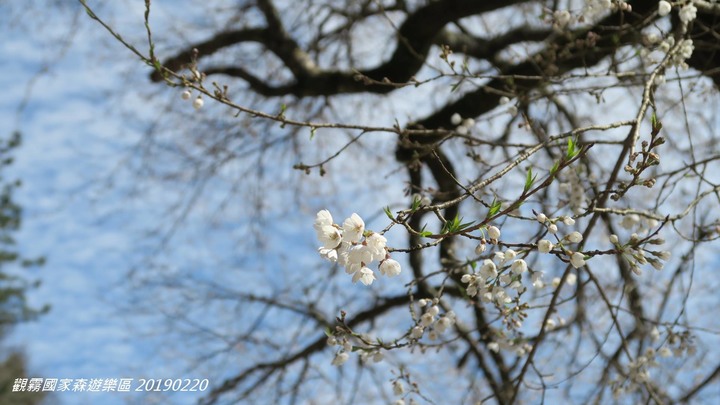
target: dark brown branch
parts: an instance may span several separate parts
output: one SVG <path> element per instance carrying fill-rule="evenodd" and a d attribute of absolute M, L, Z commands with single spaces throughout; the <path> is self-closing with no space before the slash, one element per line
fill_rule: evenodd
<path fill-rule="evenodd" d="M 194 49 L 197 49 L 199 57 L 211 55 L 222 49 L 239 43 L 248 42 L 255 42 L 262 43 L 267 40 L 268 35 L 267 29 L 261 28 L 248 28 L 248 29 L 220 32 L 208 40 L 194 45 L 163 62 L 164 66 L 168 69 L 174 71 L 178 71 L 190 64 L 194 53 Z M 151 75 L 151 79 L 157 82 L 163 79 L 159 72 L 154 71 Z"/>
<path fill-rule="evenodd" d="M 459 52 L 478 59 L 489 59 L 499 52 L 511 45 L 523 42 L 539 42 L 548 38 L 553 32 L 552 30 L 531 28 L 523 26 L 511 30 L 494 38 L 482 38 L 469 35 L 464 33 L 448 31 L 446 30 L 439 34 L 435 41 L 439 45 L 447 45 L 455 52 Z"/>
<path fill-rule="evenodd" d="M 523 2 L 523 0 L 447 0 L 433 2 L 417 10 L 406 19 L 399 29 L 396 49 L 392 56 L 378 67 L 364 71 L 356 72 L 322 71 L 316 68 L 308 56 L 287 33 L 282 26 L 276 11 L 269 0 L 258 0 L 259 6 L 267 18 L 268 28 L 240 30 L 218 35 L 204 42 L 190 47 L 164 63 L 167 68 L 174 71 L 189 63 L 194 49 L 197 49 L 199 58 L 211 55 L 222 48 L 248 41 L 259 42 L 281 59 L 294 76 L 295 82 L 281 87 L 285 93 L 300 96 L 330 95 L 342 93 L 363 92 L 388 93 L 396 87 L 372 83 L 372 81 L 379 83 L 388 80 L 394 83 L 405 83 L 418 72 L 425 62 L 426 56 L 436 37 L 447 24 L 462 18 L 486 12 Z M 358 80 L 358 76 L 370 78 L 371 84 Z M 151 77 L 155 82 L 162 79 L 159 74 L 154 73 Z M 281 93 L 279 88 L 268 91 L 269 95 Z M 221 69 L 226 72 L 232 72 L 225 68 Z"/>
<path fill-rule="evenodd" d="M 212 390 L 202 401 L 203 404 L 215 404 L 223 394 L 233 390 L 253 375 L 259 372 L 263 373 L 262 378 L 257 380 L 259 382 L 253 386 L 253 390 L 257 388 L 274 373 L 294 363 L 308 358 L 313 354 L 322 350 L 327 346 L 326 342 L 327 338 L 323 335 L 297 352 L 279 360 L 256 364 L 233 377 L 225 380 L 217 387 Z M 401 295 L 392 297 L 383 300 L 368 310 L 359 313 L 352 319 L 346 322 L 346 326 L 354 327 L 362 323 L 373 319 L 391 309 L 408 303 L 410 299 L 408 295 Z"/>
<path fill-rule="evenodd" d="M 713 372 L 708 375 L 707 377 L 692 388 L 682 398 L 678 399 L 678 402 L 683 403 L 687 403 L 695 396 L 701 391 L 709 386 L 713 381 L 713 380 L 720 379 L 720 365 L 718 365 Z"/>

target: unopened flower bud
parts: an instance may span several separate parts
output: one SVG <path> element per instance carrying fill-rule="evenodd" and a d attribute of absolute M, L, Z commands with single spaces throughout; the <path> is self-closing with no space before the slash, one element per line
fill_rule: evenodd
<path fill-rule="evenodd" d="M 396 395 L 402 395 L 404 392 L 404 388 L 402 382 L 398 380 L 397 380 L 393 382 L 393 393 Z"/>
<path fill-rule="evenodd" d="M 664 266 L 663 263 L 656 259 L 652 258 L 648 258 L 647 260 L 652 266 L 654 268 L 659 271 L 663 269 Z"/>
<path fill-rule="evenodd" d="M 672 8 L 671 4 L 667 1 L 663 0 L 661 0 L 658 5 L 658 14 L 661 18 L 662 17 L 666 16 L 671 12 Z"/>
<path fill-rule="evenodd" d="M 541 253 L 548 253 L 553 249 L 554 245 L 548 240 L 543 239 L 538 242 L 538 251 Z"/>
<path fill-rule="evenodd" d="M 570 261 L 571 265 L 576 269 L 581 267 L 585 265 L 586 263 L 584 256 L 581 252 L 574 252 L 571 256 Z"/>
<path fill-rule="evenodd" d="M 459 113 L 454 113 L 451 117 L 450 121 L 451 121 L 452 124 L 457 126 L 458 125 L 462 122 L 462 118 Z"/>
<path fill-rule="evenodd" d="M 583 239 L 582 233 L 575 231 L 565 237 L 566 239 L 572 243 L 580 243 Z"/>

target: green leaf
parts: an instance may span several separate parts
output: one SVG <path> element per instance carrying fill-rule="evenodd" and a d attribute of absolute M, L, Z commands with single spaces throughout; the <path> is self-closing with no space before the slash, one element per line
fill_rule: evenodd
<path fill-rule="evenodd" d="M 573 159 L 575 157 L 579 154 L 581 150 L 582 149 L 578 147 L 578 142 L 577 138 L 568 138 L 568 143 L 566 159 L 569 160 Z"/>
<path fill-rule="evenodd" d="M 394 218 L 391 211 L 389 206 L 387 206 L 383 208 L 383 209 L 386 215 L 390 220 L 394 220 Z"/>
<path fill-rule="evenodd" d="M 533 168 L 528 168 L 526 179 L 524 187 L 523 194 L 527 193 L 527 192 L 533 185 L 536 179 L 537 175 L 533 176 L 532 169 Z"/>
<path fill-rule="evenodd" d="M 558 171 L 560 162 L 559 160 L 557 161 L 556 161 L 550 171 L 550 174 L 553 175 Z"/>
<path fill-rule="evenodd" d="M 310 136 L 310 140 L 312 140 L 316 134 L 317 128 L 313 127 L 311 129 Z"/>
<path fill-rule="evenodd" d="M 575 151 L 576 146 L 575 142 L 573 138 L 568 138 L 567 151 L 567 158 L 568 160 L 573 158 L 574 157 L 576 152 Z"/>
<path fill-rule="evenodd" d="M 411 205 L 411 210 L 414 211 L 415 211 L 420 207 L 422 199 L 418 196 L 415 196 Z"/>
<path fill-rule="evenodd" d="M 463 218 L 459 217 L 459 215 L 455 215 L 457 216 L 450 221 L 447 221 L 444 225 L 441 233 L 453 233 L 461 231 L 471 226 L 476 221 L 472 221 L 467 223 L 463 223 Z"/>
<path fill-rule="evenodd" d="M 325 335 L 329 337 L 333 336 L 330 328 L 328 327 L 326 327 L 324 331 Z"/>
<path fill-rule="evenodd" d="M 471 222 L 464 223 L 460 223 L 460 224 L 458 227 L 457 231 L 461 231 L 468 228 L 474 224 L 475 224 L 475 221 L 471 221 Z"/>
<path fill-rule="evenodd" d="M 500 210 L 501 209 L 502 203 L 494 198 L 487 215 L 487 218 L 490 218 L 497 214 Z"/>
<path fill-rule="evenodd" d="M 651 120 L 652 130 L 654 134 L 657 134 L 662 128 L 662 124 L 658 119 L 655 112 L 653 112 L 651 116 Z"/>

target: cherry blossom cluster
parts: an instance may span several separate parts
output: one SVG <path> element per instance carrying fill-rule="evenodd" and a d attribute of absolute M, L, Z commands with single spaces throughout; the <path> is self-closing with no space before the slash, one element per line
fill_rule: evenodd
<path fill-rule="evenodd" d="M 638 235 L 643 236 L 648 235 L 648 233 L 659 225 L 659 221 L 649 216 L 651 214 L 645 213 L 646 216 L 641 216 L 637 214 L 634 213 L 630 214 L 624 215 L 620 223 L 621 227 Z"/>
<path fill-rule="evenodd" d="M 472 265 L 472 272 L 462 276 L 461 281 L 467 285 L 466 294 L 470 297 L 478 297 L 483 302 L 493 303 L 503 311 L 503 322 L 509 330 L 520 328 L 526 316 L 525 311 L 526 307 L 519 301 L 519 297 L 526 291 L 523 280 L 531 284 L 534 289 L 541 289 L 545 287 L 544 275 L 542 271 L 530 270 L 524 259 L 518 257 L 518 253 L 511 248 L 504 251 L 497 251 L 490 257 L 477 264 Z M 573 218 L 566 216 L 550 218 L 540 212 L 536 217 L 537 221 L 545 226 L 549 234 L 555 235 L 555 242 L 545 239 L 540 240 L 537 244 L 537 248 L 540 253 L 566 254 L 569 262 L 574 268 L 580 268 L 586 264 L 586 256 L 581 252 L 568 249 L 571 244 L 580 244 L 583 240 L 583 235 L 576 231 L 570 232 L 562 237 L 558 235 L 558 224 L 570 226 L 576 224 Z M 487 230 L 488 237 L 492 243 L 497 243 L 501 234 L 500 229 L 491 225 Z M 476 248 L 475 252 L 479 255 L 484 253 L 487 248 L 487 244 L 484 239 Z M 577 275 L 571 272 L 566 278 L 566 284 L 573 285 L 577 282 Z M 556 322 L 553 318 L 548 323 L 548 328 L 552 329 L 558 324 L 562 325 L 565 321 L 559 317 Z M 555 277 L 552 281 L 553 287 L 557 288 L 560 284 L 560 278 Z M 528 272 L 530 277 L 522 276 Z M 557 246 L 561 249 L 553 252 Z"/>
<path fill-rule="evenodd" d="M 633 233 L 625 244 L 620 244 L 619 239 L 616 235 L 610 235 L 610 241 L 616 248 L 622 252 L 622 255 L 629 264 L 632 271 L 637 275 L 642 275 L 641 265 L 650 264 L 656 270 L 661 271 L 664 266 L 663 261 L 669 260 L 671 256 L 670 251 L 658 251 L 647 249 L 646 245 L 640 247 L 640 238 L 637 234 Z M 660 238 L 653 238 L 646 241 L 645 244 L 658 245 L 664 244 L 664 239 Z"/>
<path fill-rule="evenodd" d="M 331 363 L 334 366 L 340 366 L 344 364 L 349 358 L 352 350 L 352 344 L 346 339 L 339 339 L 334 336 L 329 336 L 326 342 L 328 346 L 343 346 L 336 354 Z"/>
<path fill-rule="evenodd" d="M 332 347 L 337 346 L 341 346 L 331 363 L 334 366 L 341 366 L 349 359 L 350 355 L 353 351 L 353 345 L 349 337 L 346 335 L 341 336 L 329 335 L 326 341 L 327 345 Z M 364 349 L 362 345 L 373 340 L 367 335 L 363 335 L 356 339 L 358 339 L 360 343 L 360 358 L 363 363 L 370 363 L 368 362 L 379 363 L 384 359 L 384 354 L 379 350 L 372 348 Z"/>
<path fill-rule="evenodd" d="M 512 351 L 518 356 L 523 356 L 532 350 L 532 345 L 526 342 L 519 340 L 503 338 L 491 342 L 487 344 L 488 349 L 492 351 L 497 353 L 501 350 Z"/>
<path fill-rule="evenodd" d="M 696 351 L 696 347 L 693 342 L 693 337 L 689 332 L 676 333 L 669 329 L 667 339 L 658 350 L 652 347 L 646 348 L 644 352 L 636 358 L 628 362 L 627 367 L 627 371 L 624 375 L 614 379 L 611 383 L 611 389 L 616 400 L 627 393 L 631 393 L 639 389 L 650 380 L 651 369 L 662 367 L 660 363 L 662 358 L 668 358 L 674 356 L 681 357 L 685 354 L 691 357 Z M 657 327 L 654 327 L 650 333 L 650 337 L 653 343 L 660 342 L 660 333 Z"/>
<path fill-rule="evenodd" d="M 692 55 L 694 51 L 694 44 L 692 39 L 682 39 L 679 45 L 678 51 L 673 55 L 671 60 L 671 64 L 678 66 L 684 69 L 688 69 L 688 65 L 685 61 L 689 59 Z"/>
<path fill-rule="evenodd" d="M 694 49 L 693 39 L 680 39 L 676 51 L 670 56 L 669 65 L 687 69 L 688 67 L 686 60 L 692 56 Z M 692 0 L 683 4 L 678 11 L 678 16 L 682 24 L 683 30 L 687 30 L 687 25 L 697 18 L 697 9 Z M 648 41 L 651 45 L 658 44 L 657 49 L 664 53 L 668 53 L 676 44 L 676 40 L 673 36 L 669 36 L 660 42 L 656 35 L 652 35 L 648 37 Z M 672 11 L 673 3 L 663 0 L 658 3 L 658 15 L 662 17 L 666 16 Z M 655 85 L 663 84 L 665 79 L 663 75 L 658 75 L 655 80 Z"/>
<path fill-rule="evenodd" d="M 586 265 L 586 257 L 582 252 L 569 250 L 566 248 L 568 244 L 578 244 L 583 241 L 583 237 L 580 232 L 574 231 L 561 238 L 556 237 L 557 245 L 563 247 L 563 250 L 569 257 L 569 263 L 576 269 Z M 558 231 L 557 224 L 561 223 L 567 226 L 571 226 L 575 224 L 575 220 L 568 216 L 562 216 L 555 218 L 549 218 L 543 213 L 536 214 L 536 220 L 545 226 L 549 234 L 556 235 Z M 557 246 L 548 239 L 543 239 L 537 242 L 537 248 L 540 253 L 549 253 Z"/>
<path fill-rule="evenodd" d="M 411 329 L 410 336 L 413 339 L 420 339 L 427 329 L 429 331 L 427 335 L 430 340 L 437 340 L 440 334 L 442 334 L 456 322 L 455 312 L 449 311 L 443 315 L 439 315 L 440 311 L 437 298 L 433 300 L 423 299 L 418 301 L 421 308 L 425 308 L 424 312 L 421 316 L 418 324 Z"/>
<path fill-rule="evenodd" d="M 684 355 L 688 356 L 692 356 L 697 352 L 697 347 L 694 341 L 694 336 L 688 331 L 679 332 L 668 330 L 667 332 L 668 336 L 664 345 L 660 348 L 659 352 L 662 357 L 672 357 L 670 356 L 681 357 Z M 659 337 L 659 330 L 656 335 Z"/>
<path fill-rule="evenodd" d="M 491 258 L 484 259 L 481 263 L 471 265 L 472 272 L 461 276 L 461 282 L 467 284 L 466 293 L 469 297 L 479 297 L 482 302 L 492 303 L 503 311 L 503 321 L 509 329 L 516 329 L 522 326 L 522 321 L 525 317 L 524 310 L 524 304 L 519 303 L 518 298 L 527 289 L 523 284 L 523 275 L 529 272 L 528 266 L 524 259 L 518 257 L 518 253 L 511 249 L 495 252 Z M 539 289 L 544 288 L 543 273 L 539 271 L 531 271 L 530 280 L 534 288 Z M 486 230 L 491 243 L 497 243 L 501 233 L 497 227 L 491 226 Z M 487 244 L 483 240 L 474 251 L 479 254 L 484 253 Z M 518 301 L 515 306 L 509 305 L 515 301 Z"/>
<path fill-rule="evenodd" d="M 392 381 L 392 390 L 394 395 L 399 396 L 404 396 L 407 398 L 409 394 L 406 394 L 405 388 L 399 377 Z M 392 405 L 418 405 L 418 402 L 413 398 L 409 398 L 407 403 L 403 397 L 392 402 Z M 403 374 L 401 378 L 406 378 L 411 388 L 411 392 L 417 392 L 417 383 L 413 382 L 408 379 L 409 377 L 404 370 L 400 370 Z"/>
<path fill-rule="evenodd" d="M 552 24 L 555 29 L 559 31 L 564 29 L 573 22 L 584 22 L 589 20 L 593 20 L 610 12 L 618 12 L 616 11 L 628 12 L 632 12 L 632 6 L 628 2 L 621 0 L 586 0 L 584 9 L 581 14 L 574 15 L 568 10 L 557 10 L 552 13 Z"/>
<path fill-rule="evenodd" d="M 473 118 L 469 118 L 463 119 L 457 112 L 451 116 L 451 123 L 456 126 L 455 131 L 460 135 L 468 135 L 470 131 L 476 124 Z"/>
<path fill-rule="evenodd" d="M 637 275 L 642 275 L 641 265 L 649 264 L 655 269 L 659 271 L 663 269 L 664 263 L 670 259 L 671 253 L 668 251 L 650 250 L 647 245 L 661 245 L 666 242 L 661 237 L 643 238 L 643 236 L 648 234 L 652 229 L 658 226 L 658 221 L 652 218 L 641 217 L 636 214 L 629 214 L 624 216 L 620 223 L 621 227 L 630 231 L 634 231 L 626 242 L 620 244 L 620 238 L 616 235 L 610 235 L 609 240 L 622 254 L 624 258 L 629 264 L 632 271 Z"/>
<path fill-rule="evenodd" d="M 317 237 L 322 245 L 318 249 L 319 254 L 324 258 L 345 267 L 346 273 L 350 274 L 354 283 L 359 281 L 365 285 L 370 285 L 376 279 L 373 270 L 368 267 L 373 261 L 379 261 L 378 269 L 380 273 L 389 277 L 397 276 L 401 271 L 401 267 L 398 262 L 390 258 L 387 248 L 387 240 L 383 235 L 365 229 L 365 224 L 362 218 L 355 213 L 343 221 L 342 226 L 335 224 L 329 211 L 323 209 L 317 213 L 314 225 Z"/>
<path fill-rule="evenodd" d="M 483 302 L 494 302 L 499 306 L 512 302 L 512 299 L 505 289 L 513 289 L 519 293 L 525 290 L 521 282 L 522 275 L 528 270 L 527 263 L 522 259 L 515 259 L 517 253 L 511 249 L 508 249 L 504 252 L 496 252 L 492 259 L 486 259 L 481 263 L 478 271 L 468 274 L 462 275 L 461 282 L 468 284 L 466 292 L 468 296 L 472 297 L 479 296 Z M 509 271 L 502 271 L 503 267 L 509 263 Z M 500 271 L 497 270 L 499 265 Z"/>
<path fill-rule="evenodd" d="M 694 4 L 694 1 L 691 1 L 684 3 L 678 12 L 678 16 L 682 24 L 685 26 L 697 18 L 697 9 Z M 672 10 L 673 5 L 669 1 L 661 0 L 658 4 L 658 15 L 662 17 L 667 16 Z"/>

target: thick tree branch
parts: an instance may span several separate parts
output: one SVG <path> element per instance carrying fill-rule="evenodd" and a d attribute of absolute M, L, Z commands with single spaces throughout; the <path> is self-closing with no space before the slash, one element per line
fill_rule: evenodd
<path fill-rule="evenodd" d="M 262 378 L 258 379 L 259 384 L 253 387 L 258 388 L 262 381 L 266 380 L 273 374 L 299 361 L 309 358 L 312 354 L 322 350 L 327 346 L 327 337 L 323 335 L 311 343 L 299 350 L 289 355 L 277 360 L 256 364 L 251 367 L 246 369 L 235 376 L 224 381 L 217 387 L 210 391 L 207 397 L 203 398 L 202 404 L 213 404 L 217 402 L 223 394 L 233 390 L 249 378 L 258 373 L 262 373 Z M 408 295 L 404 294 L 398 296 L 386 298 L 379 302 L 371 308 L 359 313 L 350 320 L 345 323 L 348 327 L 355 327 L 364 322 L 375 319 L 382 314 L 393 308 L 407 304 L 411 300 Z"/>
<path fill-rule="evenodd" d="M 312 96 L 359 92 L 389 93 L 396 87 L 381 84 L 382 82 L 405 83 L 422 67 L 435 38 L 448 23 L 459 19 L 505 7 L 522 2 L 522 0 L 446 0 L 433 2 L 409 15 L 400 27 L 397 34 L 398 38 L 395 51 L 389 60 L 374 68 L 357 72 L 325 71 L 319 70 L 297 43 L 287 34 L 270 0 L 258 0 L 259 7 L 266 16 L 268 28 L 240 30 L 218 35 L 208 40 L 190 47 L 184 51 L 164 62 L 165 67 L 174 71 L 191 62 L 193 49 L 197 49 L 199 58 L 206 57 L 226 47 L 249 41 L 261 43 L 281 59 L 294 76 L 294 82 L 277 88 L 266 86 L 252 86 L 266 91 L 264 95 L 290 94 L 298 96 Z M 227 73 L 245 72 L 223 67 L 210 69 Z M 150 76 L 155 82 L 162 79 L 159 74 L 154 73 Z M 367 77 L 369 82 L 361 79 Z"/>

